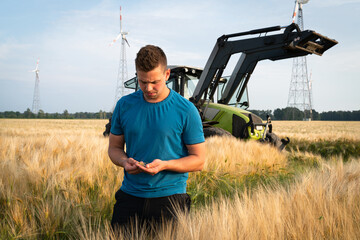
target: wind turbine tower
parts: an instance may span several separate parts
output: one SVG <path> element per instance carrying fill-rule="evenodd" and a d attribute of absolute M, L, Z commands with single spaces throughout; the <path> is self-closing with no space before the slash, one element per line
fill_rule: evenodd
<path fill-rule="evenodd" d="M 297 108 L 304 112 L 304 119 L 308 120 L 312 120 L 312 100 L 311 83 L 309 77 L 308 77 L 306 56 L 301 57 L 293 58 L 293 64 L 291 81 L 289 91 L 287 106 Z M 292 19 L 292 23 L 297 23 L 300 29 L 302 30 L 304 29 L 303 22 L 303 9 L 302 11 L 303 4 L 309 3 L 309 0 L 295 0 L 295 6 Z"/>
<path fill-rule="evenodd" d="M 33 98 L 32 111 L 34 114 L 38 114 L 40 107 L 40 101 L 39 84 L 39 58 L 37 61 L 36 68 L 30 72 L 35 72 L 35 85 Z"/>
<path fill-rule="evenodd" d="M 124 83 L 128 78 L 127 66 L 126 55 L 126 49 L 125 42 L 130 48 L 130 46 L 126 38 L 126 35 L 128 35 L 128 32 L 124 32 L 122 29 L 122 24 L 121 5 L 120 8 L 120 32 L 116 38 L 110 43 L 111 47 L 115 42 L 121 38 L 121 45 L 120 58 L 118 72 L 117 80 L 117 84 L 115 93 L 115 97 L 114 108 L 117 102 L 121 97 L 125 95 Z"/>

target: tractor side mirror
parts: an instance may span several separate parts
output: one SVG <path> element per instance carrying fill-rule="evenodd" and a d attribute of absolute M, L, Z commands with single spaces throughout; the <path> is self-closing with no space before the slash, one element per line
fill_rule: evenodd
<path fill-rule="evenodd" d="M 242 108 L 242 106 L 249 107 L 249 103 L 246 101 L 244 103 L 243 101 L 240 105 Z"/>

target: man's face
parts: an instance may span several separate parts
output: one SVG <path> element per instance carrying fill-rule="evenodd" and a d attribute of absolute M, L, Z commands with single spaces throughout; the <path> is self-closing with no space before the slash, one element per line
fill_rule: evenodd
<path fill-rule="evenodd" d="M 154 103 L 159 102 L 163 100 L 168 96 L 169 92 L 169 90 L 166 85 L 166 81 L 167 81 L 170 75 L 170 69 L 166 69 L 166 68 L 160 65 L 159 66 L 149 72 L 137 71 L 137 75 L 139 84 L 140 87 L 143 92 L 145 100 L 148 102 Z"/>

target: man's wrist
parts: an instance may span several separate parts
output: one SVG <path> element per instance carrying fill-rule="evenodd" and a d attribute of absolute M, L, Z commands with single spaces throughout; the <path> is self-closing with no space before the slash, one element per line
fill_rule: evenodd
<path fill-rule="evenodd" d="M 118 161 L 118 165 L 124 168 L 126 164 L 127 160 L 127 158 L 119 158 Z"/>
<path fill-rule="evenodd" d="M 166 170 L 170 169 L 171 163 L 173 160 L 164 161 L 162 160 L 163 161 L 163 165 L 161 170 L 163 171 Z"/>

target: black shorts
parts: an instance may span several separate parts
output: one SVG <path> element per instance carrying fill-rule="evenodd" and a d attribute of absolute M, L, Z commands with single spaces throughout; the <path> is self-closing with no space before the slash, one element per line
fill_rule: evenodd
<path fill-rule="evenodd" d="M 160 223 L 164 220 L 176 220 L 176 212 L 179 211 L 186 212 L 190 211 L 191 200 L 188 194 L 177 194 L 169 196 L 156 198 L 142 198 L 133 196 L 126 193 L 120 190 L 118 190 L 115 195 L 116 202 L 114 206 L 113 214 L 111 224 L 114 229 L 117 226 L 123 226 L 128 224 L 136 218 L 138 223 L 142 224 L 147 222 Z"/>

